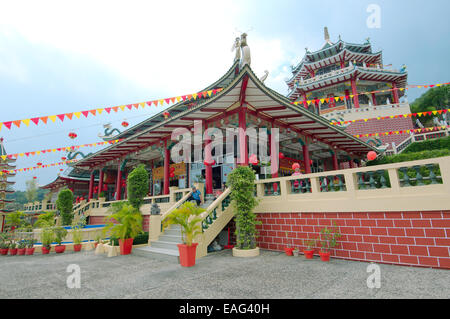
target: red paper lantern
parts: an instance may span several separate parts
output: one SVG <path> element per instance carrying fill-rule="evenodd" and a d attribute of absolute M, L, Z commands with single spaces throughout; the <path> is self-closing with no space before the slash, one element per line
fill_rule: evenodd
<path fill-rule="evenodd" d="M 371 151 L 367 153 L 367 159 L 370 161 L 375 160 L 377 157 L 377 153 L 373 151 Z"/>
<path fill-rule="evenodd" d="M 284 154 L 280 152 L 279 155 L 279 159 L 284 159 L 285 158 Z"/>
<path fill-rule="evenodd" d="M 77 137 L 77 134 L 73 132 L 71 132 L 68 134 L 69 138 L 74 139 Z"/>
<path fill-rule="evenodd" d="M 170 172 L 174 172 L 175 171 L 175 167 L 171 166 L 173 167 L 170 167 Z"/>
<path fill-rule="evenodd" d="M 298 169 L 300 169 L 300 167 L 299 163 L 294 163 L 292 166 L 292 168 L 293 170 Z"/>
<path fill-rule="evenodd" d="M 64 161 L 68 158 L 65 157 L 61 157 L 61 160 Z"/>
<path fill-rule="evenodd" d="M 253 165 L 257 165 L 258 164 L 258 160 L 256 154 L 252 154 L 249 158 L 249 162 Z"/>
<path fill-rule="evenodd" d="M 36 175 L 35 177 L 34 175 L 33 179 L 37 179 Z"/>
<path fill-rule="evenodd" d="M 175 175 L 172 171 L 169 175 L 170 179 L 171 178 L 175 177 Z"/>
<path fill-rule="evenodd" d="M 40 162 L 36 164 L 39 166 L 42 166 L 42 163 Z"/>
<path fill-rule="evenodd" d="M 163 113 L 164 118 L 167 119 L 170 115 L 170 113 L 166 111 Z"/>
<path fill-rule="evenodd" d="M 120 124 L 124 127 L 128 127 L 129 125 L 130 124 L 126 121 L 124 121 Z"/>

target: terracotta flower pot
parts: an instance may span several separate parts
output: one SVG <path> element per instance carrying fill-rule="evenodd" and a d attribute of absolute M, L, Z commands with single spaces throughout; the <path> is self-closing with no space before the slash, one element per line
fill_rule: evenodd
<path fill-rule="evenodd" d="M 127 255 L 131 253 L 132 252 L 133 240 L 135 239 L 131 238 L 127 238 L 129 239 L 119 239 L 120 254 L 123 255 Z"/>
<path fill-rule="evenodd" d="M 0 254 L 3 255 L 7 255 L 7 254 L 9 250 L 9 248 L 4 248 L 0 249 Z"/>
<path fill-rule="evenodd" d="M 287 256 L 293 256 L 293 251 L 295 248 L 286 247 L 285 249 L 284 247 L 284 250 Z"/>
<path fill-rule="evenodd" d="M 81 251 L 82 245 L 83 244 L 76 244 L 73 246 L 73 250 L 76 252 L 77 252 Z"/>
<path fill-rule="evenodd" d="M 41 248 L 42 254 L 49 254 L 51 250 L 51 247 L 48 248 L 43 246 Z"/>
<path fill-rule="evenodd" d="M 26 249 L 27 248 L 19 248 L 18 251 L 18 255 L 25 255 Z"/>
<path fill-rule="evenodd" d="M 32 248 L 26 248 L 25 253 L 25 255 L 33 255 L 34 253 L 35 248 L 34 247 Z"/>
<path fill-rule="evenodd" d="M 179 252 L 180 265 L 184 267 L 191 267 L 195 265 L 196 249 L 198 243 L 192 243 L 191 247 L 185 244 L 178 244 Z"/>
<path fill-rule="evenodd" d="M 319 252 L 320 257 L 321 261 L 328 262 L 330 259 L 330 252 Z"/>
<path fill-rule="evenodd" d="M 66 247 L 65 245 L 59 245 L 55 246 L 55 252 L 58 253 L 63 253 L 65 251 Z"/>
<path fill-rule="evenodd" d="M 10 255 L 14 256 L 12 255 L 17 255 L 17 253 L 18 249 L 16 248 L 12 249 L 9 249 L 9 250 Z"/>
<path fill-rule="evenodd" d="M 304 250 L 303 252 L 306 259 L 313 259 L 314 250 Z"/>

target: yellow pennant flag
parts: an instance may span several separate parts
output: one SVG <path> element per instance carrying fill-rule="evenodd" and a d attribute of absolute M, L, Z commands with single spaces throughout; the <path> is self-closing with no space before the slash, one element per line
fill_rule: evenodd
<path fill-rule="evenodd" d="M 141 102 L 141 103 L 138 104 L 143 108 L 145 107 L 145 102 Z"/>
<path fill-rule="evenodd" d="M 177 102 L 180 102 L 181 98 L 182 97 L 178 96 L 176 98 Z"/>
<path fill-rule="evenodd" d="M 74 115 L 78 118 L 80 118 L 81 112 L 74 112 Z"/>
<path fill-rule="evenodd" d="M 53 116 L 48 116 L 49 119 L 53 122 L 57 121 L 56 120 L 56 115 L 51 115 Z"/>
<path fill-rule="evenodd" d="M 195 93 L 193 94 L 192 95 L 195 100 L 197 97 L 197 93 Z"/>
<path fill-rule="evenodd" d="M 100 109 L 96 109 L 99 115 L 100 114 L 102 113 L 104 109 L 102 108 L 98 108 Z"/>
<path fill-rule="evenodd" d="M 420 117 L 424 114 L 421 112 L 419 113 L 417 113 L 419 117 Z"/>
<path fill-rule="evenodd" d="M 125 105 L 121 105 L 121 106 L 118 107 L 123 111 L 124 111 Z"/>
<path fill-rule="evenodd" d="M 30 119 L 25 119 L 21 121 L 24 123 L 28 128 L 30 121 Z"/>
<path fill-rule="evenodd" d="M 8 155 L 3 155 L 0 157 L 4 160 L 6 160 L 7 156 Z"/>
<path fill-rule="evenodd" d="M 208 90 L 210 91 L 207 91 L 208 96 L 210 97 L 212 93 L 212 90 Z"/>

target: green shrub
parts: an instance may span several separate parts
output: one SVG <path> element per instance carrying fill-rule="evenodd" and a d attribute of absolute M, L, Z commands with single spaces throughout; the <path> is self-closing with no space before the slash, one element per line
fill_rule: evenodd
<path fill-rule="evenodd" d="M 133 241 L 133 245 L 147 244 L 148 242 L 149 234 L 148 232 L 145 232 L 141 233 L 136 236 L 135 237 Z M 114 243 L 114 246 L 118 246 L 119 245 L 118 238 L 114 237 L 111 237 L 110 242 L 110 244 Z"/>
<path fill-rule="evenodd" d="M 60 226 L 58 227 L 54 227 L 53 230 L 54 238 L 58 245 L 61 245 L 62 241 L 63 241 L 67 234 L 68 233 L 66 229 Z"/>
<path fill-rule="evenodd" d="M 142 164 L 137 167 L 128 175 L 127 182 L 127 192 L 128 200 L 131 205 L 137 209 L 142 205 L 144 201 L 143 198 L 148 194 L 149 188 L 149 177 L 148 173 L 143 164 Z"/>
<path fill-rule="evenodd" d="M 411 153 L 424 151 L 437 150 L 450 150 L 450 135 L 449 137 L 445 137 L 434 139 L 427 140 L 422 142 L 415 142 L 409 145 L 402 153 Z"/>
<path fill-rule="evenodd" d="M 72 191 L 69 189 L 64 189 L 59 192 L 58 197 L 56 203 L 57 209 L 60 211 L 62 220 L 62 225 L 71 225 L 74 217 L 73 210 L 73 201 L 74 199 Z"/>
<path fill-rule="evenodd" d="M 369 166 L 388 164 L 402 162 L 434 158 L 446 156 L 450 156 L 450 149 L 441 149 L 439 150 L 429 150 L 420 152 L 410 153 L 402 153 L 394 155 L 381 157 L 376 159 L 372 161 L 368 161 L 366 165 Z"/>
<path fill-rule="evenodd" d="M 116 237 L 122 239 L 126 239 L 133 238 L 142 232 L 142 222 L 143 218 L 139 210 L 127 203 L 119 203 L 121 204 L 111 206 L 112 214 L 104 219 L 107 224 L 103 231 L 105 233 L 110 232 L 111 237 Z M 117 221 L 117 224 L 113 223 Z"/>
<path fill-rule="evenodd" d="M 55 213 L 53 212 L 46 212 L 48 213 L 41 214 L 39 215 L 37 220 L 34 224 L 34 228 L 41 228 L 53 226 L 55 223 L 54 216 L 55 218 Z"/>
<path fill-rule="evenodd" d="M 53 230 L 49 227 L 46 227 L 42 229 L 41 238 L 42 246 L 47 248 L 48 249 L 51 245 L 54 239 L 54 234 Z"/>

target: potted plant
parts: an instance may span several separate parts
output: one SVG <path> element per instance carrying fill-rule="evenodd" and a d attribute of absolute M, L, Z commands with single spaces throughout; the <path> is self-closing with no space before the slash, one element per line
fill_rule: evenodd
<path fill-rule="evenodd" d="M 303 252 L 306 259 L 313 259 L 314 250 L 316 245 L 316 239 L 313 238 L 305 242 L 306 247 L 305 248 Z"/>
<path fill-rule="evenodd" d="M 54 234 L 51 228 L 50 227 L 46 227 L 42 229 L 41 236 L 42 248 L 41 246 L 42 254 L 49 254 L 49 253 L 51 249 L 51 243 L 52 243 L 54 238 Z"/>
<path fill-rule="evenodd" d="M 295 256 L 299 256 L 299 249 L 297 248 L 296 247 L 293 251 L 293 255 Z"/>
<path fill-rule="evenodd" d="M 20 255 L 25 255 L 26 250 L 26 246 L 27 244 L 25 240 L 23 239 L 19 241 L 18 245 L 18 249 L 17 254 Z"/>
<path fill-rule="evenodd" d="M 82 243 L 82 231 L 81 227 L 77 226 L 73 226 L 72 231 L 73 245 L 74 243 L 73 249 L 75 252 L 79 252 L 81 250 L 82 246 L 81 241 Z"/>
<path fill-rule="evenodd" d="M 34 245 L 36 242 L 37 241 L 33 238 L 31 238 L 26 241 L 27 245 L 27 247 L 25 253 L 27 255 L 33 255 L 34 253 L 34 249 L 35 251 Z"/>
<path fill-rule="evenodd" d="M 104 219 L 107 224 L 104 230 L 105 233 L 110 231 L 110 236 L 119 238 L 120 251 L 121 255 L 126 255 L 131 253 L 133 241 L 134 237 L 142 232 L 142 216 L 139 210 L 127 203 L 122 202 L 111 205 L 112 212 L 114 213 Z M 117 225 L 113 222 L 117 222 Z"/>
<path fill-rule="evenodd" d="M 258 203 L 258 202 L 254 194 L 255 186 L 255 172 L 249 166 L 237 166 L 228 176 L 227 186 L 231 187 L 231 193 L 230 197 L 235 210 L 236 236 L 236 246 L 232 249 L 233 256 L 242 257 L 254 257 L 259 255 L 259 249 L 257 246 L 256 238 L 257 234 L 256 226 L 261 224 L 261 222 L 257 221 L 254 209 Z"/>
<path fill-rule="evenodd" d="M 200 216 L 205 210 L 202 208 L 191 202 L 185 202 L 184 204 L 170 213 L 163 221 L 163 228 L 164 228 L 170 225 L 176 224 L 181 226 L 182 244 L 178 244 L 180 263 L 182 267 L 190 267 L 195 265 L 196 249 L 198 243 L 194 243 L 193 241 L 196 236 L 202 233 L 202 229 L 201 225 L 202 219 Z"/>
<path fill-rule="evenodd" d="M 61 244 L 63 240 L 67 235 L 67 231 L 64 227 L 58 226 L 59 227 L 54 227 L 53 230 L 54 238 L 57 244 L 55 247 L 55 252 L 58 253 L 63 253 L 65 250 L 66 246 Z"/>
<path fill-rule="evenodd" d="M 337 246 L 337 241 L 341 236 L 341 235 L 337 226 L 334 222 L 334 226 L 333 229 L 326 227 L 320 230 L 321 244 L 321 248 L 319 254 L 322 261 L 328 262 L 330 258 L 330 250 L 335 247 Z"/>
<path fill-rule="evenodd" d="M 293 256 L 293 253 L 294 247 L 286 246 L 284 249 L 285 252 L 287 256 Z M 285 232 L 286 238 L 288 242 L 288 232 Z"/>
<path fill-rule="evenodd" d="M 17 255 L 17 243 L 13 240 L 11 240 L 9 248 L 9 251 L 10 255 Z"/>
<path fill-rule="evenodd" d="M 7 255 L 8 253 L 9 248 L 10 244 L 8 239 L 7 234 L 0 234 L 0 254 L 3 255 Z"/>

